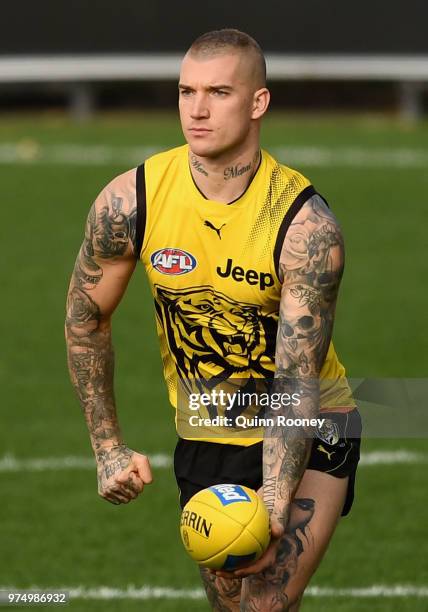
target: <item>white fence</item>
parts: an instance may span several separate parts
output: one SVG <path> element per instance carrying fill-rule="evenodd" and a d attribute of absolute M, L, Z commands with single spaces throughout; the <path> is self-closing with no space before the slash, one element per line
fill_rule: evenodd
<path fill-rule="evenodd" d="M 113 55 L 13 56 L 0 56 L 0 85 L 53 83 L 71 85 L 70 92 L 72 102 L 76 115 L 88 112 L 92 103 L 91 83 L 103 81 L 122 81 L 129 80 L 153 81 L 176 80 L 182 55 L 164 54 L 144 55 Z M 267 54 L 268 77 L 271 81 L 292 80 L 383 81 L 395 82 L 400 85 L 402 114 L 411 118 L 419 115 L 421 111 L 421 101 L 423 89 L 428 81 L 428 56 L 384 55 L 356 55 L 328 56 Z"/>

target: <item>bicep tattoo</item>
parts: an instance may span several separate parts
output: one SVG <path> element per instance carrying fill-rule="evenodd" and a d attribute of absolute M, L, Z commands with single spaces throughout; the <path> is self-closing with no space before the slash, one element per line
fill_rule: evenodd
<path fill-rule="evenodd" d="M 280 264 L 283 283 L 277 341 L 277 376 L 309 376 L 318 374 L 326 356 L 332 333 L 336 299 L 344 265 L 344 248 L 341 230 L 334 217 L 320 197 L 316 195 L 308 201 L 296 220 L 291 225 L 285 239 Z"/>
<path fill-rule="evenodd" d="M 124 214 L 123 209 L 123 199 L 113 195 L 111 199 L 111 206 L 104 206 L 100 211 L 98 215 L 99 221 L 95 228 L 94 253 L 100 257 L 107 259 L 124 255 L 129 247 L 130 242 L 135 234 L 136 210 L 131 210 L 129 214 Z"/>
<path fill-rule="evenodd" d="M 101 280 L 103 275 L 102 266 L 98 263 L 103 259 L 108 260 L 120 256 L 124 256 L 128 251 L 136 252 L 136 221 L 137 213 L 135 205 L 125 214 L 123 204 L 123 198 L 112 195 L 110 205 L 104 205 L 97 210 L 95 202 L 91 208 L 86 222 L 84 239 L 76 261 L 73 276 L 74 283 L 83 290 L 89 291 L 95 288 Z"/>

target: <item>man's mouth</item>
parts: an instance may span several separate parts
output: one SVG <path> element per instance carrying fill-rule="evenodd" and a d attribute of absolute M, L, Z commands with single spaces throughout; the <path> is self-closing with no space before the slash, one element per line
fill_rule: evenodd
<path fill-rule="evenodd" d="M 204 134 L 213 131 L 207 128 L 191 127 L 193 128 L 189 128 L 189 131 L 196 134 Z"/>

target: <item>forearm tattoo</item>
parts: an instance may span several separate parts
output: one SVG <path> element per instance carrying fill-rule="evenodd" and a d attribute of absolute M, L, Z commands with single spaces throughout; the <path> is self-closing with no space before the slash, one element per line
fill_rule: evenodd
<path fill-rule="evenodd" d="M 282 408 L 282 414 L 291 418 L 313 418 L 319 415 L 319 375 L 331 340 L 336 300 L 344 263 L 344 249 L 341 231 L 335 219 L 322 199 L 316 195 L 307 202 L 295 222 L 291 224 L 286 236 L 280 263 L 280 269 L 283 280 L 276 348 L 276 370 L 274 386 L 275 392 L 292 394 L 298 391 L 300 401 L 298 406 L 290 406 Z M 285 526 L 288 518 L 291 501 L 306 466 L 312 442 L 310 429 L 291 427 L 274 426 L 265 428 L 263 457 L 264 497 L 271 514 Z M 278 411 L 268 414 L 275 419 Z"/>
<path fill-rule="evenodd" d="M 120 444 L 120 433 L 116 415 L 113 384 L 114 358 L 109 321 L 104 321 L 99 306 L 91 294 L 102 281 L 103 275 L 102 260 L 115 258 L 124 254 L 127 249 L 135 249 L 135 234 L 136 212 L 135 206 L 128 214 L 123 211 L 123 199 L 113 195 L 109 204 L 97 209 L 94 203 L 89 213 L 85 229 L 85 236 L 75 264 L 67 300 L 66 333 L 69 369 L 72 382 L 81 403 L 89 429 L 94 450 L 100 449 L 106 440 Z"/>

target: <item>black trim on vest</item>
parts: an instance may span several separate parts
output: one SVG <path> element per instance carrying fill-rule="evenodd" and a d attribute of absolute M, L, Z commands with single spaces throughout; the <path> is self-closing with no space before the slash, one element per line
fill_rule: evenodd
<path fill-rule="evenodd" d="M 146 193 L 145 174 L 144 163 L 137 167 L 136 176 L 136 199 L 137 203 L 136 222 L 136 226 L 135 247 L 136 251 L 135 255 L 139 260 L 143 243 L 146 224 L 147 209 L 146 200 Z"/>
<path fill-rule="evenodd" d="M 283 244 L 286 234 L 286 233 L 294 218 L 308 199 L 317 193 L 315 189 L 312 185 L 309 185 L 298 195 L 286 213 L 281 223 L 276 240 L 274 250 L 274 263 L 275 269 L 278 279 L 280 278 L 279 273 L 279 262 Z"/>

